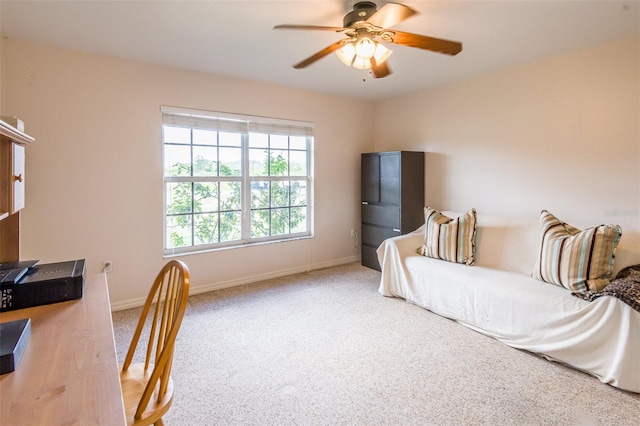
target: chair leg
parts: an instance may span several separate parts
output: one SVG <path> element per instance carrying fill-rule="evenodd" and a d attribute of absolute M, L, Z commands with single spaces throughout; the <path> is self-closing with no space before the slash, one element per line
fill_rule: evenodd
<path fill-rule="evenodd" d="M 154 424 L 154 426 L 164 426 L 164 424 L 161 418 L 159 418 Z"/>

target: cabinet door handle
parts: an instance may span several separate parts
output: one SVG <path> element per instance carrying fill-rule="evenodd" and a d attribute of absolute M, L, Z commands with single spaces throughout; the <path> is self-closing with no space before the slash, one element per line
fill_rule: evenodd
<path fill-rule="evenodd" d="M 398 232 L 400 232 L 400 229 L 393 228 L 393 231 Z"/>
<path fill-rule="evenodd" d="M 13 179 L 14 181 L 23 182 L 23 178 L 21 173 L 20 175 L 14 176 L 13 175 Z"/>
<path fill-rule="evenodd" d="M 363 200 L 362 205 L 367 205 L 370 203 L 366 202 L 364 202 Z"/>

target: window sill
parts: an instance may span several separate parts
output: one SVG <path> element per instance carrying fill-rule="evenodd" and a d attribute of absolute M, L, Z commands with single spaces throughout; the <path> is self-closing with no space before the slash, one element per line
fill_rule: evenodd
<path fill-rule="evenodd" d="M 226 246 L 199 250 L 195 249 L 191 250 L 172 253 L 167 253 L 163 254 L 163 259 L 167 259 L 186 256 L 197 255 L 208 253 L 247 248 L 275 244 L 291 242 L 308 239 L 312 239 L 314 235 L 307 235 L 303 236 L 285 239 L 273 240 Z"/>

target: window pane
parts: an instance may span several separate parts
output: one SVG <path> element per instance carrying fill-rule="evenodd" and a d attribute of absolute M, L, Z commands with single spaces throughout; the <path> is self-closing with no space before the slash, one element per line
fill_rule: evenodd
<path fill-rule="evenodd" d="M 269 138 L 268 134 L 262 133 L 250 133 L 249 136 L 249 144 L 250 148 L 268 148 L 268 144 Z"/>
<path fill-rule="evenodd" d="M 217 176 L 217 147 L 211 147 L 193 146 L 193 153 L 194 158 L 193 163 L 193 176 Z"/>
<path fill-rule="evenodd" d="M 303 136 L 293 136 L 289 137 L 290 149 L 301 150 L 306 150 L 307 146 L 306 141 L 307 141 L 307 137 Z"/>
<path fill-rule="evenodd" d="M 164 176 L 191 176 L 191 146 L 169 145 L 164 145 Z"/>
<path fill-rule="evenodd" d="M 191 144 L 191 130 L 190 128 L 170 126 L 165 125 L 163 128 L 163 137 L 164 143 Z"/>
<path fill-rule="evenodd" d="M 201 129 L 193 129 L 193 144 L 206 145 L 217 145 L 217 133 L 216 131 Z"/>
<path fill-rule="evenodd" d="M 242 243 L 252 243 L 254 239 L 279 241 L 287 238 L 289 234 L 309 235 L 310 229 L 311 164 L 309 155 L 313 138 L 308 136 L 289 136 L 285 127 L 279 126 L 279 120 L 272 123 L 265 121 L 255 122 L 260 132 L 248 132 L 250 122 L 244 130 L 229 127 L 227 131 L 213 130 L 205 125 L 201 128 L 188 126 L 199 126 L 200 121 L 183 117 L 177 112 L 168 114 L 178 124 L 162 125 L 164 185 L 165 191 L 165 237 L 167 253 L 174 249 L 175 253 L 224 245 L 238 245 Z"/>
<path fill-rule="evenodd" d="M 268 151 L 264 149 L 249 149 L 249 158 L 250 176 L 268 176 Z"/>
<path fill-rule="evenodd" d="M 289 209 L 291 216 L 290 221 L 291 233 L 307 232 L 307 219 L 306 214 L 307 210 L 306 207 L 297 207 Z"/>
<path fill-rule="evenodd" d="M 191 225 L 191 215 L 181 215 L 179 216 L 168 216 L 166 220 L 166 230 L 167 234 L 166 236 L 167 248 L 175 248 L 188 246 L 192 246 Z"/>
<path fill-rule="evenodd" d="M 291 184 L 290 194 L 291 206 L 305 206 L 308 204 L 307 199 L 307 182 L 303 180 L 298 181 L 292 181 Z"/>
<path fill-rule="evenodd" d="M 270 135 L 270 148 L 273 149 L 287 149 L 289 148 L 288 143 L 288 136 L 284 135 Z"/>
<path fill-rule="evenodd" d="M 194 245 L 210 244 L 218 242 L 218 213 L 208 213 L 204 214 L 194 214 Z"/>
<path fill-rule="evenodd" d="M 219 132 L 219 145 L 239 147 L 241 146 L 241 133 Z"/>
<path fill-rule="evenodd" d="M 290 155 L 290 176 L 307 176 L 307 153 L 304 151 L 291 151 L 289 155 Z"/>
<path fill-rule="evenodd" d="M 173 214 L 190 213 L 192 210 L 192 201 L 191 182 L 182 182 L 178 183 L 167 183 L 166 202 L 166 214 L 170 215 Z"/>
<path fill-rule="evenodd" d="M 266 237 L 270 235 L 270 210 L 266 209 L 261 210 L 253 210 L 251 213 L 251 238 L 257 238 Z"/>
<path fill-rule="evenodd" d="M 288 176 L 288 151 L 282 150 L 270 150 L 270 176 Z"/>
<path fill-rule="evenodd" d="M 240 210 L 242 197 L 241 186 L 241 182 L 220 182 L 220 211 L 231 210 Z"/>
<path fill-rule="evenodd" d="M 194 190 L 193 203 L 195 212 L 213 212 L 218 211 L 218 184 L 214 182 L 194 182 Z"/>
<path fill-rule="evenodd" d="M 280 235 L 284 234 L 289 233 L 289 209 L 285 208 L 281 209 L 275 209 L 271 210 L 271 235 Z"/>
<path fill-rule="evenodd" d="M 241 213 L 237 211 L 231 212 L 224 212 L 220 214 L 221 227 L 220 230 L 220 241 L 224 242 L 240 240 L 241 238 Z"/>
<path fill-rule="evenodd" d="M 242 152 L 241 148 L 220 148 L 219 150 L 220 172 L 220 176 L 241 176 L 242 164 Z"/>
<path fill-rule="evenodd" d="M 251 184 L 251 209 L 260 208 L 264 208 L 269 207 L 269 200 L 270 190 L 269 182 L 265 181 L 252 181 Z"/>
<path fill-rule="evenodd" d="M 271 183 L 271 207 L 285 207 L 289 206 L 289 182 L 280 182 L 276 181 Z"/>

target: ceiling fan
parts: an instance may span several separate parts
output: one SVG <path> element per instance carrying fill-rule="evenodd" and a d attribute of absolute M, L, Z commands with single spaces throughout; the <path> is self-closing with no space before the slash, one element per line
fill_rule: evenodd
<path fill-rule="evenodd" d="M 376 78 L 383 78 L 391 73 L 386 61 L 392 52 L 383 45 L 379 41 L 423 49 L 456 56 L 462 49 L 462 43 L 389 29 L 418 12 L 412 8 L 398 3 L 387 3 L 378 10 L 376 4 L 370 1 L 362 1 L 354 4 L 353 11 L 344 16 L 343 27 L 337 27 L 306 25 L 294 25 L 286 24 L 274 26 L 274 29 L 315 30 L 340 32 L 344 33 L 347 37 L 328 46 L 313 55 L 294 65 L 296 69 L 304 68 L 334 51 L 342 62 L 359 69 L 370 69 Z"/>

